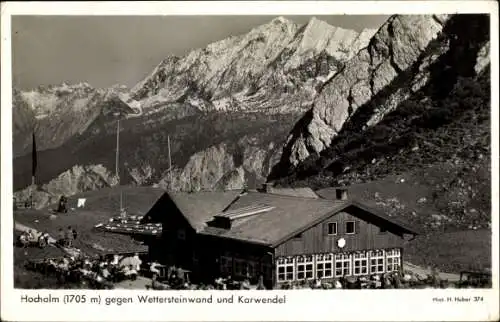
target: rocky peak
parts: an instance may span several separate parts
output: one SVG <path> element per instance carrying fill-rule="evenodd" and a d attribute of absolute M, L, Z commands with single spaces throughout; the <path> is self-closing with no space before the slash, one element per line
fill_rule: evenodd
<path fill-rule="evenodd" d="M 360 38 L 357 32 L 331 26 L 325 22 L 315 18 L 302 26 L 282 17 L 278 17 L 265 24 L 256 27 L 244 34 L 227 38 L 208 45 L 203 49 L 197 49 L 178 59 L 168 58 L 158 65 L 152 73 L 133 88 L 130 96 L 137 100 L 143 100 L 142 106 L 147 110 L 151 107 L 165 105 L 176 102 L 182 102 L 195 106 L 201 110 L 211 110 L 222 111 L 231 110 L 292 111 L 302 111 L 316 93 L 317 84 L 326 80 L 337 71 L 339 65 L 351 58 L 360 48 L 368 44 L 368 38 Z"/>
<path fill-rule="evenodd" d="M 290 25 L 294 25 L 296 24 L 292 21 L 282 16 L 280 16 L 270 20 L 272 21 L 268 24 L 273 24 L 277 25 L 281 24 Z"/>
<path fill-rule="evenodd" d="M 332 78 L 323 88 L 320 94 L 315 98 L 312 108 L 297 125 L 289 137 L 283 155 L 285 164 L 296 165 L 310 155 L 319 153 L 329 146 L 332 140 L 342 128 L 344 124 L 356 111 L 360 106 L 366 103 L 406 70 L 415 63 L 420 55 L 430 43 L 442 30 L 444 21 L 449 18 L 445 15 L 437 17 L 429 15 L 395 15 L 390 18 L 374 35 L 365 49 L 360 50 L 358 54 L 347 62 L 343 70 Z M 388 107 L 381 106 L 371 124 L 373 124 L 392 108 L 397 101 L 403 99 L 407 94 L 398 92 Z M 368 37 L 372 31 L 365 31 L 363 37 Z"/>

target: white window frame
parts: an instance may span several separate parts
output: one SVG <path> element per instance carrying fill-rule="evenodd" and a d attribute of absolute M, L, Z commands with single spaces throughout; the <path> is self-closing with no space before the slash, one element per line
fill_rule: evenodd
<path fill-rule="evenodd" d="M 368 265 L 369 261 L 369 257 L 367 252 L 358 252 L 353 254 L 353 275 L 357 276 L 368 275 L 369 273 L 369 269 Z M 358 268 L 360 272 L 356 273 L 356 271 Z M 364 268 L 364 273 L 363 271 Z"/>
<path fill-rule="evenodd" d="M 394 249 L 386 250 L 386 271 L 388 272 L 399 271 L 401 263 L 401 253 L 400 249 L 395 248 L 397 249 Z"/>
<path fill-rule="evenodd" d="M 284 258 L 278 258 L 276 261 L 276 271 L 277 281 L 280 282 L 294 281 L 295 279 L 295 259 L 292 257 L 288 257 Z M 283 268 L 283 273 L 280 273 L 280 268 Z"/>
<path fill-rule="evenodd" d="M 370 252 L 370 274 L 380 274 L 385 272 L 385 254 L 384 250 L 373 250 L 371 251 Z"/>
<path fill-rule="evenodd" d="M 351 276 L 352 274 L 352 258 L 351 254 L 347 253 L 341 253 L 339 254 L 335 254 L 335 263 L 334 267 L 335 271 L 335 275 L 336 277 L 345 276 Z M 342 274 L 338 274 L 338 269 L 340 269 L 341 273 Z M 337 264 L 341 264 L 339 268 Z M 346 273 L 347 270 L 347 275 Z"/>
<path fill-rule="evenodd" d="M 314 256 L 310 255 L 306 255 L 302 256 L 298 256 L 296 259 L 296 280 L 311 280 L 315 278 Z M 299 277 L 299 276 L 302 272 L 303 274 L 303 278 Z"/>
<path fill-rule="evenodd" d="M 345 231 L 346 235 L 349 235 L 356 234 L 356 222 L 354 221 L 346 221 L 345 224 Z M 348 223 L 352 223 L 353 225 L 353 232 L 349 233 L 348 231 L 347 233 L 347 225 Z"/>
<path fill-rule="evenodd" d="M 233 258 L 228 256 L 220 256 L 220 269 L 221 273 L 225 274 L 232 275 L 233 271 Z"/>
<path fill-rule="evenodd" d="M 338 223 L 336 222 L 328 222 L 327 225 L 327 234 L 330 236 L 334 236 L 338 234 Z M 330 233 L 330 225 L 334 225 L 335 229 L 335 232 L 334 233 Z"/>
<path fill-rule="evenodd" d="M 322 279 L 331 278 L 334 276 L 334 265 L 333 261 L 334 257 L 333 254 L 329 253 L 331 254 L 322 254 L 316 255 L 316 275 L 315 275 L 318 279 Z M 327 265 L 329 265 L 329 268 L 327 268 Z M 329 274 L 326 273 L 329 271 Z"/>

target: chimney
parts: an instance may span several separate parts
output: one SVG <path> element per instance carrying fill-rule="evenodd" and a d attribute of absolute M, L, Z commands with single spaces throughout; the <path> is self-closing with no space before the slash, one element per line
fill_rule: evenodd
<path fill-rule="evenodd" d="M 336 191 L 336 196 L 337 200 L 347 200 L 348 198 L 348 189 L 344 188 L 337 188 Z"/>
<path fill-rule="evenodd" d="M 274 183 L 269 182 L 265 182 L 267 183 L 264 183 L 262 187 L 264 192 L 266 193 L 270 193 L 272 192 L 273 184 Z"/>

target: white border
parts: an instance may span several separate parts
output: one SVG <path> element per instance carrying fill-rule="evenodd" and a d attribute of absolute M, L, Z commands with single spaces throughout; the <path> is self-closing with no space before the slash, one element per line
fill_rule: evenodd
<path fill-rule="evenodd" d="M 109 306 L 101 305 L 21 305 L 18 300 L 21 294 L 69 294 L 63 291 L 28 291 L 13 290 L 12 211 L 11 207 L 12 193 L 12 97 L 10 25 L 10 16 L 20 14 L 55 15 L 273 15 L 375 14 L 472 13 L 490 13 L 491 23 L 492 127 L 492 155 L 498 157 L 492 157 L 492 196 L 499 197 L 499 169 L 498 90 L 498 24 L 498 5 L 496 1 L 375 1 L 351 2 L 329 1 L 221 2 L 151 2 L 143 3 L 117 2 L 65 2 L 1 3 L 1 97 L 2 101 L 1 116 L 1 237 L 1 320 L 26 320 L 37 321 L 72 320 L 76 321 L 105 320 L 129 321 L 152 320 L 205 321 L 298 320 L 308 321 L 319 320 L 341 320 L 345 321 L 374 320 L 394 321 L 399 320 L 427 321 L 432 320 L 492 320 L 499 320 L 498 289 L 499 204 L 497 199 L 493 200 L 492 215 L 492 252 L 493 290 L 485 290 L 330 291 L 269 291 L 267 295 L 286 294 L 288 302 L 284 305 L 215 304 L 209 305 L 166 304 Z M 484 302 L 469 304 L 445 303 L 437 304 L 432 301 L 433 297 L 444 297 L 449 296 L 483 296 Z M 72 291 L 79 294 L 109 296 L 133 296 L 152 293 L 143 291 Z M 212 294 L 216 296 L 252 294 L 262 296 L 264 292 L 231 292 L 169 292 L 165 295 L 183 294 L 187 296 Z M 155 296 L 164 292 L 154 292 Z"/>

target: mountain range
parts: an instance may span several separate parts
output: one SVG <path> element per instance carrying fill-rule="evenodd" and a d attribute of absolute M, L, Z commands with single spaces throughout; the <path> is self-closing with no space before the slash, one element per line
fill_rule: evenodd
<path fill-rule="evenodd" d="M 117 118 L 110 111 L 140 110 L 140 114 L 123 120 L 121 134 L 122 183 L 151 184 L 156 183 L 171 189 L 190 190 L 225 188 L 263 182 L 281 152 L 281 143 L 295 122 L 308 108 L 322 87 L 358 50 L 366 45 L 376 30 L 365 30 L 360 33 L 331 26 L 315 17 L 303 26 L 279 17 L 242 35 L 231 37 L 190 52 L 183 57 L 168 56 L 147 76 L 130 90 L 119 86 L 109 89 L 96 89 L 85 83 L 73 85 L 65 84 L 27 91 L 14 90 L 14 190 L 24 189 L 30 182 L 30 148 L 31 132 L 34 123 L 38 140 L 40 170 L 37 178 L 39 186 L 38 204 L 43 205 L 65 192 L 66 180 L 59 180 L 70 176 L 80 189 L 93 189 L 93 183 L 86 179 L 89 175 L 99 177 L 99 185 L 113 182 L 114 157 L 115 135 Z M 171 136 L 173 169 L 169 169 L 167 157 L 167 137 Z M 98 175 L 94 170 L 97 165 L 109 170 Z M 25 190 L 20 198 L 29 192 Z"/>
<path fill-rule="evenodd" d="M 120 117 L 120 184 L 157 185 L 168 189 L 189 191 L 253 187 L 270 179 L 281 185 L 307 185 L 321 188 L 326 186 L 375 182 L 399 173 L 412 177 L 425 177 L 426 169 L 438 169 L 450 174 L 448 184 L 460 176 L 469 199 L 486 188 L 466 178 L 479 177 L 471 165 L 479 169 L 488 183 L 489 137 L 483 140 L 490 123 L 485 111 L 489 111 L 489 18 L 483 15 L 394 15 L 377 30 L 368 29 L 360 32 L 335 27 L 315 18 L 303 26 L 279 17 L 244 34 L 231 37 L 192 51 L 182 57 L 167 56 L 152 72 L 130 89 L 118 85 L 111 88 L 97 89 L 85 83 L 72 85 L 66 84 L 24 91 L 14 89 L 14 189 L 19 200 L 27 197 L 31 180 L 31 133 L 34 126 L 37 139 L 39 169 L 35 197 L 38 208 L 53 202 L 62 194 L 71 194 L 117 184 L 118 180 L 114 172 L 117 121 Z M 437 194 L 434 205 L 447 198 L 444 187 L 434 188 Z M 489 208 L 474 206 L 482 223 Z M 468 203 L 461 203 L 453 214 L 472 208 Z M 169 139 L 173 166 L 169 169 L 168 146 Z M 464 105 L 468 97 L 478 99 L 471 105 Z M 436 176 L 432 175 L 424 185 L 430 186 Z M 463 142 L 452 141 L 461 135 Z M 470 133 L 463 133 L 465 123 Z"/>

